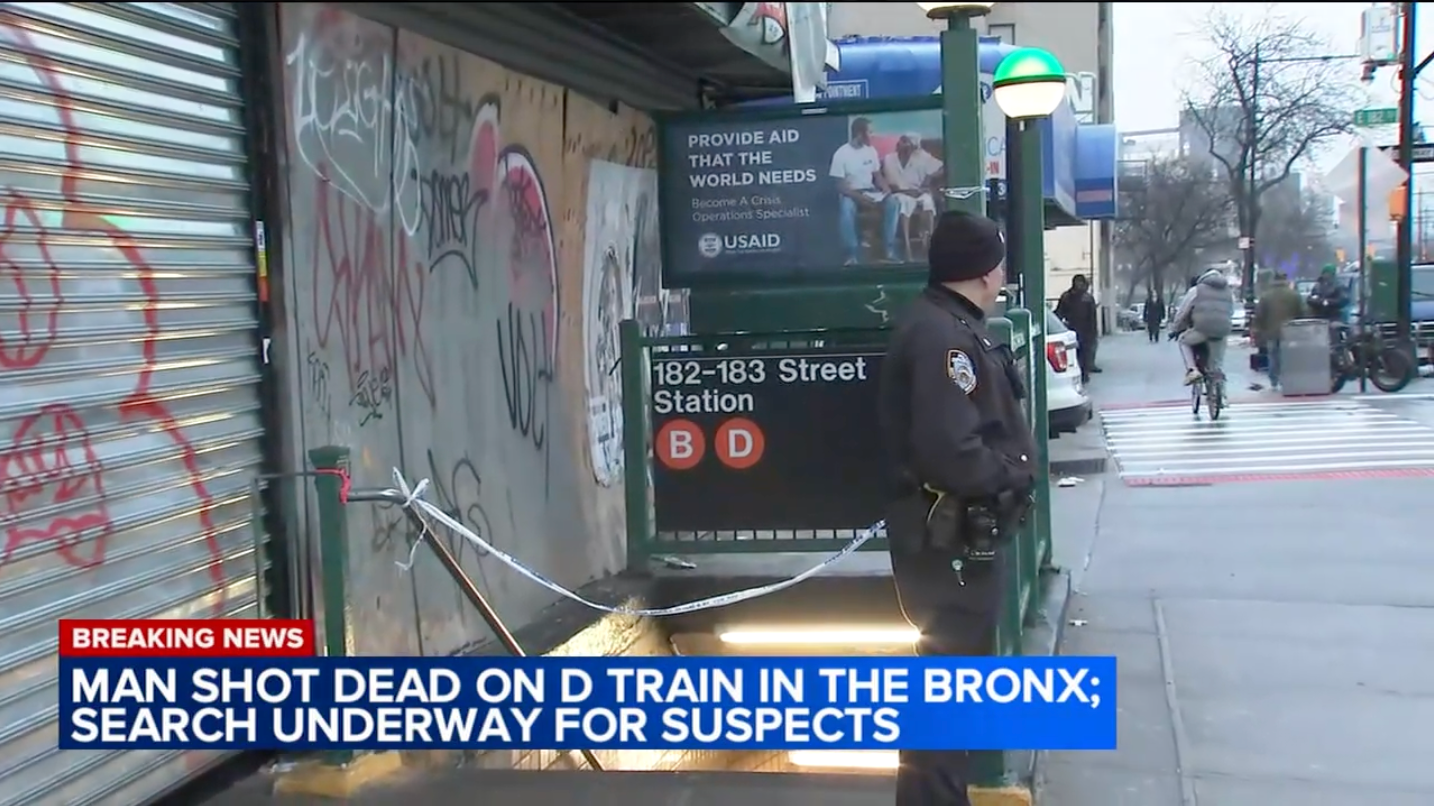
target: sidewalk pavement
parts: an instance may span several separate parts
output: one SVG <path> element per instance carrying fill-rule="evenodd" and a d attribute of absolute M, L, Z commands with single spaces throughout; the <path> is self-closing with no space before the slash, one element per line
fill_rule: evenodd
<path fill-rule="evenodd" d="M 1434 542 L 1426 539 L 1434 507 L 1429 478 L 1203 482 L 1192 486 L 1130 486 L 1121 482 L 1113 462 L 1108 473 L 1054 492 L 1057 561 L 1071 570 L 1075 589 L 1064 633 L 1063 654 L 1117 655 L 1120 663 L 1120 749 L 1107 752 L 1052 752 L 1042 767 L 1041 801 L 1052 806 L 1399 806 L 1434 803 L 1434 647 Z M 1151 345 L 1141 336 L 1112 336 L 1100 349 L 1103 371 L 1090 385 L 1099 405 L 1128 407 L 1150 401 L 1180 399 L 1178 354 L 1172 344 Z M 1434 400 L 1414 390 L 1411 394 L 1360 399 L 1380 408 L 1395 407 L 1417 422 L 1434 423 Z M 1241 350 L 1231 349 L 1227 375 L 1240 389 L 1253 380 Z M 1280 401 L 1274 393 L 1254 393 L 1264 400 Z M 1239 395 L 1228 416 L 1237 419 Z"/>

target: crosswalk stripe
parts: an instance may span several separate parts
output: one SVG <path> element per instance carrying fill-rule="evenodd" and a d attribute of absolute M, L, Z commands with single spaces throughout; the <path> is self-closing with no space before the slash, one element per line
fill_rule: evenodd
<path fill-rule="evenodd" d="M 1232 404 L 1217 422 L 1192 415 L 1189 406 L 1169 405 L 1101 412 L 1101 418 L 1107 447 L 1123 479 L 1132 484 L 1172 478 L 1188 478 L 1212 481 L 1266 475 L 1312 474 L 1401 469 L 1434 469 L 1434 428 L 1354 400 L 1293 400 Z"/>

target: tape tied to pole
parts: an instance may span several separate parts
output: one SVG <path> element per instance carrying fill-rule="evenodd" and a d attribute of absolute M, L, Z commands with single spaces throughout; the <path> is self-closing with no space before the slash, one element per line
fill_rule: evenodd
<path fill-rule="evenodd" d="M 809 579 L 848 557 L 872 539 L 885 532 L 885 520 L 879 521 L 860 531 L 854 539 L 839 551 L 812 567 L 785 580 L 662 608 L 638 608 L 608 605 L 590 600 L 529 568 L 513 556 L 493 546 L 472 530 L 424 498 L 429 482 L 426 478 L 412 487 L 396 467 L 393 474 L 396 496 L 404 499 L 402 506 L 414 512 L 422 526 L 414 550 L 423 538 L 435 536 L 431 523 L 440 524 L 498 560 L 522 576 L 556 594 L 598 611 L 612 614 L 642 617 L 672 616 L 722 607 L 779 592 Z M 396 563 L 404 570 L 412 569 L 413 557 L 412 550 L 406 562 Z"/>

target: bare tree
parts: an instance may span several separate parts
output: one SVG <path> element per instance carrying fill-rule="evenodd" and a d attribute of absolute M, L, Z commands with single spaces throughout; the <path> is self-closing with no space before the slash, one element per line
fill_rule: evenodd
<path fill-rule="evenodd" d="M 1262 196 L 1271 188 L 1282 182 L 1328 138 L 1351 131 L 1353 111 L 1359 107 L 1359 94 L 1355 84 L 1339 80 L 1329 69 L 1334 55 L 1327 44 L 1306 25 L 1269 12 L 1243 17 L 1218 6 L 1208 17 L 1203 30 L 1216 55 L 1196 67 L 1194 90 L 1186 94 L 1182 124 L 1189 123 L 1205 142 L 1201 144 L 1216 172 L 1226 181 L 1240 232 L 1258 246 Z"/>
<path fill-rule="evenodd" d="M 1322 265 L 1335 262 L 1336 255 L 1332 237 L 1333 202 L 1329 197 L 1296 188 L 1275 187 L 1262 201 L 1262 237 L 1257 246 L 1261 264 L 1297 275 L 1315 276 Z"/>
<path fill-rule="evenodd" d="M 1114 227 L 1114 245 L 1121 262 L 1128 265 L 1126 296 L 1131 297 L 1142 283 L 1161 294 L 1178 278 L 1191 270 L 1200 251 L 1229 240 L 1230 204 L 1225 181 L 1184 157 L 1164 157 L 1145 163 L 1143 172 L 1122 176 L 1120 189 L 1121 214 Z"/>

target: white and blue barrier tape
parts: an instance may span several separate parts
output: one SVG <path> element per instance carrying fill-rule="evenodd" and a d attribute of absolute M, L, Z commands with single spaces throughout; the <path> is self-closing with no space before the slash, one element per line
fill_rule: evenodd
<path fill-rule="evenodd" d="M 635 608 L 607 605 L 591 601 L 528 568 L 515 558 L 490 544 L 473 531 L 422 497 L 429 484 L 429 479 L 424 479 L 411 488 L 399 470 L 395 468 L 392 475 L 397 488 L 394 492 L 404 500 L 403 506 L 415 511 L 427 536 L 433 536 L 429 518 L 441 524 L 528 579 L 559 595 L 599 611 L 612 614 L 645 617 L 672 616 L 725 606 L 775 593 L 794 586 L 812 577 L 849 556 L 884 530 L 885 522 L 880 521 L 863 530 L 841 550 L 815 566 L 783 581 L 714 596 L 665 608 Z M 408 563 L 398 563 L 406 571 L 412 567 L 412 552 Z M 415 552 L 424 535 L 412 547 Z"/>

